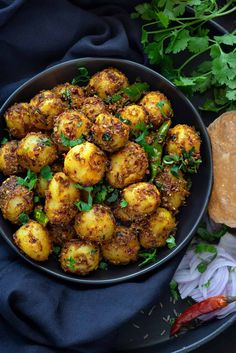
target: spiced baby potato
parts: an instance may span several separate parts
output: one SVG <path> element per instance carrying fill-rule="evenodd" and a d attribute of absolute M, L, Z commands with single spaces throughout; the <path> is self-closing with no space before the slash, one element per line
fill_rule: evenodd
<path fill-rule="evenodd" d="M 32 111 L 33 115 L 32 124 L 35 127 L 40 130 L 51 130 L 53 127 L 55 119 L 65 108 L 63 103 L 59 96 L 52 91 L 48 90 L 44 90 L 31 99 L 30 104 Z"/>
<path fill-rule="evenodd" d="M 93 241 L 97 243 L 101 243 L 110 239 L 111 239 L 115 229 L 115 220 L 113 215 L 111 211 L 108 207 L 98 204 L 94 204 L 91 210 L 84 212 L 80 212 L 76 215 L 75 220 L 75 225 L 74 225 L 77 235 L 82 239 L 88 241 Z"/>
<path fill-rule="evenodd" d="M 185 124 L 179 124 L 170 129 L 168 133 L 168 137 L 166 147 L 166 152 L 169 154 L 173 154 L 182 155 L 183 151 L 189 152 L 190 150 L 194 149 L 194 155 L 199 158 L 201 141 L 199 134 L 196 131 L 194 127 L 189 126 Z"/>
<path fill-rule="evenodd" d="M 82 106 L 84 98 L 85 97 L 83 88 L 76 85 L 71 84 L 67 82 L 66 83 L 58 85 L 52 89 L 52 92 L 59 96 L 60 98 L 64 103 L 65 108 L 71 109 L 72 108 L 74 109 L 78 109 Z"/>
<path fill-rule="evenodd" d="M 107 180 L 112 187 L 121 189 L 133 183 L 141 181 L 144 177 L 148 167 L 148 160 L 145 152 L 142 147 L 137 144 L 133 142 L 128 142 L 124 148 L 115 153 L 111 155 L 110 160 L 110 165 L 106 175 Z"/>
<path fill-rule="evenodd" d="M 170 102 L 167 98 L 162 92 L 158 91 L 153 91 L 148 93 L 141 99 L 140 103 L 147 113 L 148 113 L 149 121 L 155 128 L 159 127 L 164 121 L 172 117 L 173 113 Z M 161 104 L 161 108 L 157 106 Z"/>
<path fill-rule="evenodd" d="M 99 114 L 106 113 L 107 111 L 107 109 L 103 101 L 100 97 L 96 96 L 91 96 L 93 97 L 88 97 L 84 99 L 83 104 L 81 108 L 81 112 L 91 121 L 94 122 L 96 118 Z"/>
<path fill-rule="evenodd" d="M 80 139 L 83 135 L 88 136 L 91 126 L 91 122 L 86 117 L 83 113 L 74 110 L 70 110 L 62 113 L 56 118 L 53 130 L 53 140 L 57 146 L 60 151 L 67 151 L 71 148 L 63 144 L 62 136 L 72 140 Z"/>
<path fill-rule="evenodd" d="M 60 245 L 61 246 L 66 243 L 66 242 L 71 240 L 77 238 L 77 235 L 74 228 L 71 224 L 49 224 L 47 227 L 50 238 L 54 244 Z"/>
<path fill-rule="evenodd" d="M 17 153 L 18 145 L 18 141 L 14 140 L 12 140 L 4 144 L 0 149 L 0 171 L 6 176 L 8 176 L 22 172 L 22 168 L 20 166 L 18 162 Z"/>
<path fill-rule="evenodd" d="M 127 87 L 129 83 L 127 77 L 122 72 L 115 68 L 109 67 L 111 68 L 108 68 L 98 72 L 92 76 L 89 82 L 88 88 L 88 92 L 97 94 L 100 98 L 104 99 L 108 96 L 112 95 L 119 91 L 121 89 Z"/>
<path fill-rule="evenodd" d="M 45 206 L 45 211 L 49 219 L 50 223 L 55 224 L 66 224 L 70 223 L 75 216 L 77 211 L 77 209 L 74 203 L 80 199 L 80 192 L 75 186 L 73 182 L 62 172 L 57 172 L 53 177 L 49 184 L 48 189 L 45 194 L 46 195 Z"/>
<path fill-rule="evenodd" d="M 129 138 L 129 128 L 126 124 L 122 123 L 119 119 L 107 113 L 98 115 L 92 127 L 92 134 L 94 142 L 103 150 L 109 152 L 115 152 L 126 144 Z"/>
<path fill-rule="evenodd" d="M 138 256 L 138 252 L 140 248 L 140 244 L 136 235 L 130 228 L 122 226 L 117 226 L 114 234 L 112 238 L 108 241 L 103 243 L 101 247 L 103 257 L 111 263 L 115 265 L 125 265 L 131 262 L 136 261 Z"/>
<path fill-rule="evenodd" d="M 40 132 L 31 132 L 24 137 L 19 143 L 17 152 L 19 163 L 22 168 L 29 169 L 37 173 L 45 166 L 52 164 L 57 158 L 57 152 L 56 148 L 51 139 L 47 135 Z"/>
<path fill-rule="evenodd" d="M 64 161 L 64 170 L 67 175 L 75 182 L 80 184 L 84 186 L 89 186 L 97 184 L 103 177 L 105 173 L 106 166 L 107 160 L 106 156 L 103 151 L 94 144 L 89 142 L 85 142 L 72 148 L 67 154 Z"/>
<path fill-rule="evenodd" d="M 4 218 L 15 224 L 19 224 L 19 214 L 24 213 L 29 214 L 33 209 L 34 205 L 33 200 L 33 192 L 24 186 L 18 184 L 16 176 L 11 176 L 3 182 L 0 188 L 0 207 Z"/>
<path fill-rule="evenodd" d="M 148 117 L 146 112 L 142 106 L 136 104 L 132 104 L 132 105 L 125 106 L 119 113 L 122 118 L 126 120 L 130 123 L 129 125 L 132 132 L 134 132 L 139 130 L 138 127 L 139 124 L 147 124 L 148 122 Z"/>
<path fill-rule="evenodd" d="M 95 243 L 78 240 L 72 240 L 65 243 L 60 254 L 59 260 L 62 268 L 64 271 L 81 275 L 86 275 L 91 272 L 97 269 L 99 264 L 100 258 L 100 251 L 99 247 Z"/>
<path fill-rule="evenodd" d="M 160 204 L 160 193 L 156 187 L 152 184 L 145 182 L 140 182 L 135 184 L 130 185 L 124 189 L 121 193 L 121 199 L 127 201 L 127 206 L 123 210 L 120 203 L 119 203 L 117 207 L 117 214 L 115 210 L 114 212 L 116 217 L 123 221 L 127 221 L 127 217 L 130 220 L 140 219 L 154 212 Z M 123 212 L 119 212 L 122 208 Z"/>
<path fill-rule="evenodd" d="M 37 179 L 36 190 L 39 196 L 40 196 L 45 198 L 45 194 L 47 190 L 49 185 L 50 179 L 46 179 L 40 174 L 39 174 Z M 57 160 L 56 162 L 51 165 L 51 170 L 53 174 L 57 172 L 62 172 L 63 170 L 63 165 L 60 160 Z"/>
<path fill-rule="evenodd" d="M 31 219 L 29 222 L 22 226 L 17 230 L 13 236 L 14 243 L 27 255 L 31 258 L 36 261 L 46 261 L 48 258 L 52 250 L 52 245 L 47 229 L 37 222 Z"/>
<path fill-rule="evenodd" d="M 188 189 L 187 182 L 184 178 L 183 174 L 180 170 L 178 173 L 178 177 L 173 175 L 171 172 L 171 167 L 166 166 L 163 171 L 158 174 L 155 180 L 155 184 L 156 184 L 161 193 L 161 206 L 171 211 L 176 212 L 182 204 L 183 205 L 186 198 L 189 194 Z"/>
<path fill-rule="evenodd" d="M 175 232 L 176 224 L 175 218 L 171 212 L 165 208 L 159 207 L 154 213 L 145 220 L 144 220 L 142 224 L 137 225 L 138 229 L 140 244 L 145 248 L 151 248 L 162 247 L 166 245 L 166 241 L 169 235 Z"/>
<path fill-rule="evenodd" d="M 20 103 L 16 103 L 9 107 L 5 113 L 4 116 L 8 130 L 9 130 L 11 136 L 20 139 L 26 136 L 28 132 L 32 131 L 33 130 L 32 123 L 33 116 L 31 108 L 29 104 L 24 102 Z"/>

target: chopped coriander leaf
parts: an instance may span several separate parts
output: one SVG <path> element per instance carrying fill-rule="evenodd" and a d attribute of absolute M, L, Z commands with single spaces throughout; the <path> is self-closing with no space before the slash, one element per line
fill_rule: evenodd
<path fill-rule="evenodd" d="M 41 139 L 40 137 L 40 142 L 44 144 L 46 146 L 50 146 L 48 147 L 52 146 L 52 141 L 49 139 L 51 138 L 43 137 Z"/>
<path fill-rule="evenodd" d="M 61 247 L 58 245 L 54 245 L 53 248 L 53 253 L 58 256 L 61 250 Z"/>
<path fill-rule="evenodd" d="M 83 124 L 83 122 L 81 120 L 77 125 L 77 127 L 81 127 Z"/>
<path fill-rule="evenodd" d="M 80 200 L 80 201 L 75 202 L 75 205 L 78 207 L 79 211 L 83 212 L 87 212 L 91 210 L 92 209 L 92 205 L 91 203 L 87 203 L 83 201 Z"/>
<path fill-rule="evenodd" d="M 108 194 L 108 188 L 104 185 L 96 185 L 94 188 L 94 194 L 95 192 L 94 201 L 96 203 L 103 203 L 105 201 Z"/>
<path fill-rule="evenodd" d="M 173 300 L 177 301 L 180 297 L 178 289 L 178 285 L 176 281 L 173 278 L 169 284 L 169 286 L 172 298 L 173 298 Z"/>
<path fill-rule="evenodd" d="M 120 113 L 116 113 L 115 116 L 122 122 L 128 125 L 131 125 L 131 121 L 122 117 Z"/>
<path fill-rule="evenodd" d="M 107 270 L 108 269 L 108 265 L 105 261 L 101 261 L 99 264 L 99 269 L 103 270 Z"/>
<path fill-rule="evenodd" d="M 76 260 L 72 257 L 70 257 L 66 259 L 66 266 L 72 270 L 73 272 L 75 269 Z"/>
<path fill-rule="evenodd" d="M 116 201 L 117 200 L 119 195 L 119 192 L 116 188 L 106 200 L 108 203 L 112 203 Z"/>
<path fill-rule="evenodd" d="M 120 203 L 121 208 L 123 208 L 127 207 L 128 203 L 126 200 L 122 199 Z"/>
<path fill-rule="evenodd" d="M 170 171 L 172 174 L 173 175 L 178 178 L 179 176 L 179 166 L 174 165 L 174 166 L 171 167 Z"/>
<path fill-rule="evenodd" d="M 170 164 L 174 164 L 175 162 L 179 162 L 180 158 L 178 155 L 167 155 L 163 157 L 163 163 L 168 165 Z"/>
<path fill-rule="evenodd" d="M 72 84 L 75 85 L 83 85 L 87 83 L 90 79 L 90 75 L 87 68 L 83 66 L 82 67 L 78 67 L 78 73 L 72 80 Z"/>
<path fill-rule="evenodd" d="M 28 223 L 29 219 L 29 216 L 25 213 L 21 213 L 18 218 L 19 222 L 23 225 L 27 223 Z"/>
<path fill-rule="evenodd" d="M 165 119 L 168 119 L 168 117 L 165 112 L 163 108 L 164 105 L 166 104 L 170 105 L 169 104 L 166 100 L 162 100 L 160 101 L 156 104 L 160 111 L 162 115 Z"/>
<path fill-rule="evenodd" d="M 126 95 L 128 95 L 130 101 L 134 102 L 139 100 L 144 92 L 148 90 L 149 88 L 149 84 L 145 82 L 137 82 L 127 87 L 122 90 Z"/>
<path fill-rule="evenodd" d="M 52 171 L 51 170 L 50 166 L 45 166 L 41 169 L 40 174 L 45 180 L 50 181 L 52 179 L 53 175 Z"/>
<path fill-rule="evenodd" d="M 8 138 L 4 137 L 1 139 L 1 140 L 0 144 L 3 145 L 7 143 L 8 142 Z"/>
<path fill-rule="evenodd" d="M 217 254 L 217 248 L 213 245 L 205 243 L 200 243 L 195 246 L 195 253 L 200 254 L 205 252 L 214 253 L 212 254 Z"/>
<path fill-rule="evenodd" d="M 109 133 L 104 133 L 102 136 L 102 140 L 105 141 L 110 141 L 111 139 L 111 137 Z"/>
<path fill-rule="evenodd" d="M 70 139 L 67 137 L 62 133 L 61 134 L 61 142 L 64 146 L 69 147 L 73 147 L 77 145 L 82 144 L 84 142 L 84 138 L 82 137 L 81 137 L 77 139 Z"/>
<path fill-rule="evenodd" d="M 223 224 L 223 225 L 220 226 L 219 230 L 216 230 L 211 232 L 207 230 L 207 228 L 206 223 L 202 223 L 197 230 L 197 235 L 201 238 L 206 241 L 212 242 L 217 241 L 227 232 L 228 228 L 227 226 Z"/>
<path fill-rule="evenodd" d="M 154 250 L 142 250 L 138 252 L 140 253 L 137 255 L 145 260 L 143 261 L 137 266 L 141 267 L 147 264 L 157 261 L 157 249 L 152 249 Z"/>
<path fill-rule="evenodd" d="M 47 216 L 42 209 L 38 208 L 35 208 L 34 211 L 34 216 L 35 220 L 39 222 L 40 224 L 45 225 L 49 222 L 49 220 Z"/>
<path fill-rule="evenodd" d="M 96 249 L 92 249 L 90 252 L 91 255 L 93 255 L 97 253 L 97 250 Z"/>
<path fill-rule="evenodd" d="M 27 173 L 26 177 L 24 179 L 20 177 L 17 177 L 17 184 L 22 185 L 26 187 L 30 190 L 31 190 L 36 186 L 37 180 L 37 175 L 33 172 L 30 170 L 28 170 Z"/>
<path fill-rule="evenodd" d="M 211 282 L 209 279 L 207 282 L 202 285 L 202 287 L 207 288 L 209 288 Z"/>
<path fill-rule="evenodd" d="M 169 249 L 172 249 L 176 247 L 176 243 L 175 238 L 173 235 L 171 235 L 167 238 L 166 242 Z"/>
<path fill-rule="evenodd" d="M 81 184 L 74 184 L 77 189 L 82 190 L 83 190 L 89 193 L 93 191 L 93 186 L 88 186 L 88 187 L 80 185 Z"/>
<path fill-rule="evenodd" d="M 40 196 L 36 195 L 34 197 L 34 203 L 39 203 L 40 201 Z"/>
<path fill-rule="evenodd" d="M 73 101 L 72 99 L 71 92 L 69 88 L 65 88 L 62 92 L 61 94 L 64 100 L 66 100 L 68 103 L 68 107 L 71 108 L 72 106 Z"/>
<path fill-rule="evenodd" d="M 206 261 L 202 261 L 197 267 L 197 269 L 200 273 L 204 273 L 206 270 L 208 265 Z"/>

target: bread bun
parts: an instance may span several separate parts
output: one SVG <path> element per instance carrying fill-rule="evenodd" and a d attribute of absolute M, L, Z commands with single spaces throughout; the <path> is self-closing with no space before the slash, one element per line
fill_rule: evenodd
<path fill-rule="evenodd" d="M 213 173 L 214 177 L 213 184 L 213 188 L 208 209 L 210 218 L 214 220 L 217 223 L 223 223 L 230 227 L 236 227 L 236 137 L 236 110 L 227 112 L 218 117 L 213 123 L 209 125 L 208 130 L 211 139 L 213 158 Z"/>

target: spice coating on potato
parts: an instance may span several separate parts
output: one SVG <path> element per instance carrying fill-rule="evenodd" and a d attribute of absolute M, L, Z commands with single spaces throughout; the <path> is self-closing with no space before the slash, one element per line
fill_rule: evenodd
<path fill-rule="evenodd" d="M 100 251 L 99 247 L 95 244 L 90 242 L 86 242 L 79 240 L 73 240 L 65 243 L 60 254 L 60 258 L 59 259 L 61 266 L 64 271 L 81 275 L 85 275 L 97 269 L 99 264 L 100 258 Z"/>
<path fill-rule="evenodd" d="M 59 151 L 68 151 L 71 147 L 63 145 L 62 140 L 62 134 L 67 138 L 71 140 L 75 140 L 81 138 L 83 135 L 86 136 L 88 135 L 91 127 L 91 122 L 87 119 L 83 113 L 76 111 L 71 110 L 62 113 L 57 117 L 54 125 L 53 134 L 53 141 L 57 144 Z"/>
<path fill-rule="evenodd" d="M 142 147 L 137 144 L 133 142 L 128 142 L 126 146 L 119 151 L 113 154 L 110 159 L 110 165 L 109 169 L 106 174 L 107 179 L 110 185 L 116 188 L 123 188 L 133 183 L 141 181 L 145 175 L 146 171 L 148 167 L 148 160 L 146 155 Z"/>
<path fill-rule="evenodd" d="M 77 238 L 77 235 L 74 228 L 71 224 L 61 224 L 57 225 L 53 224 L 49 224 L 47 227 L 49 235 L 53 243 L 61 246 L 65 244 L 66 242 L 71 240 Z"/>
<path fill-rule="evenodd" d="M 55 118 L 64 110 L 64 104 L 58 95 L 49 90 L 44 90 L 31 99 L 30 104 L 32 109 L 33 115 L 32 123 L 35 128 L 42 130 L 52 130 Z"/>
<path fill-rule="evenodd" d="M 138 229 L 140 244 L 145 248 L 162 247 L 166 245 L 166 241 L 169 235 L 175 232 L 176 224 L 175 219 L 171 212 L 164 208 L 159 207 L 156 212 L 143 221 L 143 223 L 138 225 Z"/>
<path fill-rule="evenodd" d="M 36 190 L 39 196 L 46 198 L 45 197 L 45 195 L 49 185 L 50 180 L 49 179 L 45 179 L 40 173 L 38 176 L 36 187 Z M 62 172 L 63 170 L 63 165 L 61 161 L 59 160 L 57 161 L 51 165 L 51 171 L 53 174 L 57 172 Z"/>
<path fill-rule="evenodd" d="M 131 105 L 129 105 L 124 107 L 119 113 L 123 119 L 125 119 L 129 121 L 130 123 L 130 127 L 131 131 L 136 131 L 138 130 L 137 125 L 142 124 L 147 124 L 148 122 L 148 118 L 146 113 L 143 107 L 135 104 Z"/>
<path fill-rule="evenodd" d="M 115 211 L 114 212 L 115 216 L 123 221 L 126 221 L 128 216 L 129 220 L 140 219 L 154 212 L 160 204 L 160 194 L 157 188 L 152 184 L 145 182 L 142 182 L 130 185 L 124 189 L 121 194 L 121 199 L 126 201 L 128 204 L 123 210 L 124 212 L 117 215 Z M 123 207 L 119 204 L 117 208 L 120 209 Z M 126 214 L 123 219 L 122 214 Z"/>
<path fill-rule="evenodd" d="M 36 133 L 33 132 L 26 135 L 26 137 L 22 139 L 19 143 L 17 153 L 19 159 L 19 163 L 23 168 L 32 170 L 36 173 L 40 172 L 43 167 L 52 164 L 57 158 L 57 153 L 56 148 L 51 139 L 47 135 L 40 132 Z"/>
<path fill-rule="evenodd" d="M 102 150 L 110 152 L 115 152 L 126 144 L 129 138 L 129 127 L 125 124 L 115 117 L 109 114 L 101 114 L 97 116 L 97 117 L 92 127 L 92 133 L 94 142 L 99 146 Z"/>
<path fill-rule="evenodd" d="M 200 137 L 196 131 L 194 127 L 189 126 L 185 124 L 178 124 L 171 129 L 169 130 L 167 143 L 166 146 L 166 150 L 168 154 L 173 154 L 182 155 L 183 151 L 189 152 L 190 150 L 194 148 L 194 152 L 197 157 L 199 157 L 201 141 Z"/>
<path fill-rule="evenodd" d="M 103 257 L 111 263 L 117 265 L 125 265 L 131 262 L 136 261 L 138 256 L 138 252 L 140 248 L 140 245 L 137 237 L 134 232 L 130 229 L 126 227 L 122 226 L 117 226 L 114 234 L 111 240 L 104 243 L 101 248 Z"/>
<path fill-rule="evenodd" d="M 161 206 L 171 211 L 176 212 L 179 208 L 184 202 L 189 193 L 187 186 L 187 182 L 184 178 L 183 174 L 180 170 L 178 173 L 178 177 L 174 176 L 171 172 L 171 167 L 165 167 L 164 170 L 159 173 L 156 178 L 155 181 L 156 184 L 161 193 Z"/>
<path fill-rule="evenodd" d="M 93 122 L 94 122 L 97 116 L 102 113 L 106 113 L 107 111 L 107 109 L 103 101 L 100 97 L 96 96 L 92 96 L 94 97 L 88 97 L 84 99 L 83 104 L 81 108 L 81 112 L 89 119 Z"/>
<path fill-rule="evenodd" d="M 115 220 L 111 211 L 108 207 L 98 204 L 94 204 L 92 209 L 86 212 L 81 212 L 76 215 L 75 221 L 75 225 L 74 225 L 77 235 L 84 240 L 93 241 L 97 243 L 101 243 L 110 239 L 114 233 L 115 227 Z"/>
<path fill-rule="evenodd" d="M 3 182 L 0 188 L 0 206 L 3 216 L 3 217 L 7 219 L 13 223 L 18 224 L 20 223 L 18 219 L 19 215 L 23 213 L 29 214 L 33 209 L 34 204 L 33 203 L 33 192 L 28 190 L 26 187 L 17 183 L 17 176 L 11 176 Z"/>
<path fill-rule="evenodd" d="M 64 165 L 64 169 L 66 174 L 75 182 L 80 184 L 84 186 L 89 186 L 97 184 L 103 177 L 105 172 L 107 159 L 103 151 L 101 150 L 94 144 L 89 142 L 85 142 L 72 148 L 67 154 L 65 158 Z"/>
<path fill-rule="evenodd" d="M 20 227 L 13 236 L 13 239 L 16 245 L 27 255 L 31 258 L 36 261 L 45 261 L 47 260 L 52 249 L 52 244 L 47 231 L 45 227 L 44 227 L 36 221 L 30 220 L 28 223 Z"/>
<path fill-rule="evenodd" d="M 154 127 L 159 127 L 164 121 L 173 116 L 173 113 L 170 102 L 164 94 L 158 91 L 153 91 L 148 93 L 144 96 L 140 102 L 141 105 L 146 111 L 148 113 L 149 121 Z M 161 105 L 161 109 L 157 106 L 158 102 L 160 105 L 162 101 L 164 105 Z"/>
<path fill-rule="evenodd" d="M 73 204 L 80 199 L 80 192 L 75 186 L 73 182 L 62 172 L 57 172 L 53 177 L 49 184 L 48 189 L 46 192 L 45 211 L 49 219 L 50 223 L 55 224 L 65 224 L 69 223 L 74 217 L 77 211 L 77 207 Z"/>
<path fill-rule="evenodd" d="M 66 82 L 66 83 L 58 85 L 52 89 L 52 92 L 59 96 L 60 98 L 64 103 L 65 108 L 69 108 L 69 109 L 73 108 L 77 109 L 81 107 L 83 103 L 84 97 L 84 93 L 83 88 L 79 87 L 80 86 L 69 84 L 71 83 Z"/>
<path fill-rule="evenodd" d="M 0 170 L 4 175 L 9 176 L 13 174 L 17 174 L 23 171 L 22 170 L 22 169 L 18 162 L 17 153 L 18 143 L 19 142 L 15 140 L 11 140 L 5 144 L 0 148 Z"/>
<path fill-rule="evenodd" d="M 6 123 L 11 135 L 17 138 L 22 138 L 26 136 L 28 132 L 32 131 L 32 111 L 30 105 L 27 103 L 16 103 L 10 107 L 6 112 L 4 116 Z"/>
<path fill-rule="evenodd" d="M 98 72 L 94 75 L 91 78 L 89 82 L 88 89 L 91 93 L 97 93 L 99 97 L 103 99 L 110 95 L 112 95 L 117 92 L 121 89 L 127 87 L 129 83 L 127 77 L 121 72 L 117 69 L 111 67 Z"/>

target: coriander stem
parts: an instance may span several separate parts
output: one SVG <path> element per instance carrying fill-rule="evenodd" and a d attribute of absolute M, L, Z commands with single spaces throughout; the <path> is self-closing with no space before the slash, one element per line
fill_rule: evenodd
<path fill-rule="evenodd" d="M 198 56 L 202 54 L 210 49 L 211 49 L 212 45 L 208 47 L 200 52 L 193 55 L 185 61 L 183 65 L 182 65 L 177 71 L 179 75 L 185 66 L 186 67 L 189 63 L 190 62 Z"/>

